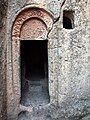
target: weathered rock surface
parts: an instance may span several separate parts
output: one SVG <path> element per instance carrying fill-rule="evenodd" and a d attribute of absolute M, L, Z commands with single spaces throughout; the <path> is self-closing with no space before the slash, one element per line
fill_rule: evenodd
<path fill-rule="evenodd" d="M 82 118 L 81 120 L 90 120 L 90 115 L 87 116 Z"/>
<path fill-rule="evenodd" d="M 90 0 L 34 0 L 0 0 L 0 120 L 29 120 L 90 120 L 90 113 Z M 13 26 L 17 17 L 20 12 L 28 8 L 33 7 L 31 6 L 45 9 L 50 16 L 53 20 L 53 24 L 51 30 L 47 30 L 47 26 L 45 29 L 45 37 L 47 37 L 48 43 L 48 60 L 49 82 L 49 89 L 50 101 L 49 105 L 44 106 L 40 108 L 40 106 L 36 107 L 31 110 L 24 106 L 22 111 L 20 107 L 20 103 L 17 104 L 17 101 L 20 101 L 20 79 L 17 83 L 17 79 L 19 71 L 19 61 L 17 58 L 19 55 L 19 47 L 15 46 L 12 47 L 13 42 L 12 39 Z M 72 24 L 72 28 L 68 29 L 64 28 L 63 21 L 64 17 L 68 17 Z M 13 71 L 17 71 L 16 77 L 14 82 L 13 77 L 14 76 Z M 25 26 L 29 28 L 26 30 L 31 30 L 26 22 Z M 13 61 L 13 55 L 16 55 L 16 57 Z M 18 41 L 14 44 L 19 46 Z M 40 21 L 40 25 L 45 24 Z M 25 40 L 27 33 L 25 30 Z M 23 20 L 26 17 L 21 17 L 23 22 Z M 30 19 L 30 25 L 33 20 Z M 48 32 L 46 35 L 46 29 Z M 13 52 L 12 48 L 15 48 Z M 19 119 L 17 117 L 19 113 Z M 32 31 L 35 29 L 33 27 Z M 18 67 L 15 66 L 16 63 Z M 36 19 L 35 17 L 35 21 L 37 21 Z M 34 25 L 36 24 L 34 21 Z M 18 28 L 17 31 L 18 34 Z M 24 30 L 23 33 L 24 36 Z"/>
<path fill-rule="evenodd" d="M 6 68 L 5 70 L 6 66 L 6 20 L 7 6 L 7 1 L 5 0 L 0 0 L 0 120 L 2 120 L 6 119 L 6 109 L 7 111 L 6 106 L 6 74 L 5 76 L 6 72 Z"/>

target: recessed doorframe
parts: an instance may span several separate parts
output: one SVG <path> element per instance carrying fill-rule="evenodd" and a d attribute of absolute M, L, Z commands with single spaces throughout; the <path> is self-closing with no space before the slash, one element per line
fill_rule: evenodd
<path fill-rule="evenodd" d="M 23 40 L 25 41 L 20 41 L 20 50 L 21 64 L 20 62 L 21 66 L 21 104 L 25 106 L 29 106 L 31 105 L 35 106 L 48 104 L 50 99 L 49 98 L 48 81 L 48 41 L 46 40 Z"/>
<path fill-rule="evenodd" d="M 48 32 L 51 30 L 53 23 L 53 18 L 52 14 L 45 10 L 46 9 L 41 8 L 41 6 L 37 6 L 33 5 L 33 6 L 26 7 L 21 9 L 21 10 L 17 12 L 15 17 L 13 19 L 13 23 L 11 29 L 11 43 L 10 41 L 7 48 L 8 50 L 7 55 L 7 115 L 9 116 L 8 119 L 18 118 L 18 113 L 19 115 L 20 111 L 24 111 L 26 109 L 28 112 L 28 109 L 31 110 L 31 107 L 26 107 L 20 104 L 21 96 L 21 78 L 20 73 L 21 75 L 20 60 L 20 42 L 26 40 L 43 40 L 47 39 Z M 40 31 L 40 33 L 37 38 L 35 35 L 34 37 L 30 35 L 31 36 L 26 36 L 22 38 L 21 35 L 21 30 L 22 26 L 26 25 L 27 22 L 31 22 L 30 23 L 34 20 L 32 20 L 33 18 L 36 23 L 38 22 L 37 27 L 34 27 L 38 34 Z M 30 26 L 27 25 L 27 32 L 29 31 L 28 29 L 31 29 Z M 51 93 L 50 95 L 50 103 L 51 101 Z M 50 92 L 50 85 L 49 86 L 49 94 Z M 38 26 L 41 26 L 41 28 L 39 27 L 38 29 Z M 32 32 L 34 31 L 32 28 Z M 8 49 L 9 47 L 11 49 Z M 43 30 L 44 28 L 44 32 Z M 50 82 L 48 83 L 50 84 Z M 41 25 L 42 24 L 44 25 Z M 41 34 L 42 33 L 44 34 Z"/>

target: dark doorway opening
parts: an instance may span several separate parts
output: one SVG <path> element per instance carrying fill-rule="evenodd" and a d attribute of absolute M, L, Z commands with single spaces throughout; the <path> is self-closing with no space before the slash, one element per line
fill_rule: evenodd
<path fill-rule="evenodd" d="M 21 104 L 25 106 L 28 106 L 33 105 L 31 106 L 43 105 L 49 103 L 49 99 L 48 82 L 48 50 L 47 46 L 48 42 L 47 40 L 39 41 L 41 40 L 23 40 L 25 41 L 21 41 L 21 45 L 20 49 L 21 53 Z"/>

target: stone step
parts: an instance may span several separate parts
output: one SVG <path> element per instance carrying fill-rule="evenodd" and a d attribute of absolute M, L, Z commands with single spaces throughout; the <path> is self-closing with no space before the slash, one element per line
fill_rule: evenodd
<path fill-rule="evenodd" d="M 39 92 L 42 91 L 42 85 L 40 84 L 31 84 L 29 88 L 30 91 L 35 91 Z"/>

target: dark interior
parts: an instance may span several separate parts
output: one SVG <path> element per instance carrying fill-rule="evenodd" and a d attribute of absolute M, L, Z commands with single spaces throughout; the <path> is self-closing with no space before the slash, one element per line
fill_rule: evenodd
<path fill-rule="evenodd" d="M 48 85 L 48 53 L 47 42 L 49 41 L 45 40 L 44 41 L 40 40 L 24 40 L 26 41 L 21 41 L 21 104 L 26 105 L 28 106 L 32 104 L 35 105 L 35 100 L 38 106 L 39 105 L 40 105 L 46 102 L 48 102 L 49 98 Z M 28 103 L 27 101 L 28 98 Z M 39 98 L 40 96 L 40 100 Z"/>
<path fill-rule="evenodd" d="M 67 18 L 69 17 L 63 16 L 63 28 L 68 29 L 72 29 L 73 27 L 72 28 L 72 23 L 71 19 Z"/>

